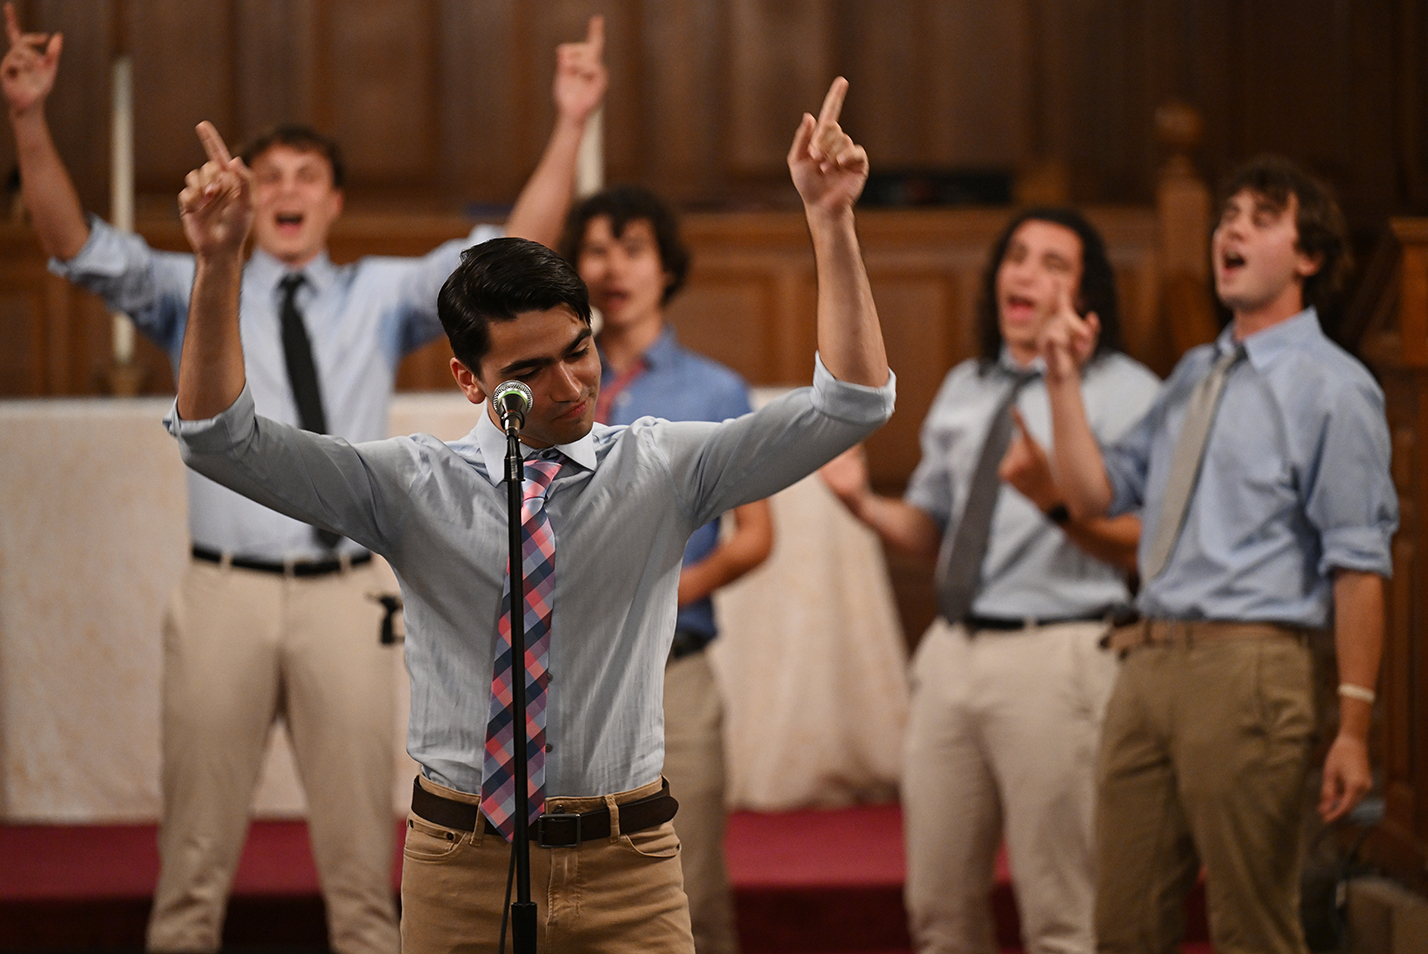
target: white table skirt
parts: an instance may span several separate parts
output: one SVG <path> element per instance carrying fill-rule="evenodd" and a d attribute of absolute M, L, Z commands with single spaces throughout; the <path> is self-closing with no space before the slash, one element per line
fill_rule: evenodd
<path fill-rule="evenodd" d="M 154 820 L 158 818 L 160 621 L 169 592 L 187 560 L 185 481 L 176 447 L 159 423 L 170 403 L 164 399 L 0 401 L 0 821 L 62 823 Z M 770 809 L 887 797 L 894 790 L 906 700 L 904 648 L 879 547 L 814 478 L 774 498 L 775 552 L 768 563 L 716 597 L 723 631 L 713 655 L 726 691 L 731 807 Z M 470 429 L 473 410 L 458 394 L 398 395 L 392 409 L 392 433 L 424 431 L 452 440 Z M 305 807 L 284 731 L 274 731 L 254 801 L 255 814 L 265 817 L 301 816 Z M 405 812 L 415 765 L 398 750 L 393 809 Z M 399 653 L 393 655 L 399 676 L 398 711 L 404 736 L 408 689 Z"/>

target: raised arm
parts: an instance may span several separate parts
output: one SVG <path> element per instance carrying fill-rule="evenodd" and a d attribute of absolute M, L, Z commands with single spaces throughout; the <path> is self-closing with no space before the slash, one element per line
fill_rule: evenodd
<path fill-rule="evenodd" d="M 942 528 L 926 511 L 904 500 L 878 495 L 872 490 L 865 450 L 861 444 L 845 452 L 821 468 L 820 475 L 828 487 L 853 516 L 876 532 L 885 543 L 907 554 L 930 563 L 936 559 L 942 536 Z"/>
<path fill-rule="evenodd" d="M 54 85 L 62 44 L 62 34 L 22 33 L 12 2 L 4 5 L 9 50 L 0 65 L 0 85 L 3 89 L 15 138 L 24 199 L 45 254 L 64 260 L 74 257 L 89 238 L 89 229 L 75 188 L 54 144 L 43 107 Z"/>
<path fill-rule="evenodd" d="M 577 157 L 589 118 L 601 104 L 608 84 L 607 72 L 603 62 L 604 30 L 603 16 L 591 16 L 585 41 L 558 45 L 554 92 L 557 115 L 555 126 L 540 161 L 519 196 L 507 224 L 507 235 L 531 239 L 552 248 L 556 244 L 573 196 Z"/>
<path fill-rule="evenodd" d="M 877 387 L 888 383 L 889 373 L 880 325 L 856 234 L 853 209 L 870 171 L 867 154 L 839 127 L 838 120 L 849 83 L 839 76 L 829 89 L 818 118 L 805 114 L 796 132 L 787 158 L 792 178 L 803 202 L 814 249 L 818 280 L 817 343 L 823 363 L 834 377 L 845 382 Z"/>
<path fill-rule="evenodd" d="M 1073 518 L 1083 521 L 1104 516 L 1111 503 L 1112 491 L 1100 447 L 1090 427 L 1081 394 L 1081 368 L 1089 357 L 1099 331 L 1099 323 L 1094 313 L 1083 318 L 1076 313 L 1071 301 L 1069 286 L 1063 285 L 1056 315 L 1051 318 L 1040 340 L 1040 350 L 1046 366 L 1045 377 L 1051 411 L 1056 476 L 1065 497 L 1065 503 Z"/>
<path fill-rule="evenodd" d="M 183 229 L 195 255 L 196 270 L 178 377 L 177 411 L 181 418 L 190 420 L 209 419 L 231 406 L 243 391 L 245 376 L 239 326 L 239 297 L 243 265 L 243 246 L 253 221 L 252 174 L 240 159 L 233 158 L 213 124 L 204 121 L 196 128 L 209 160 L 204 165 L 188 174 L 178 202 Z"/>

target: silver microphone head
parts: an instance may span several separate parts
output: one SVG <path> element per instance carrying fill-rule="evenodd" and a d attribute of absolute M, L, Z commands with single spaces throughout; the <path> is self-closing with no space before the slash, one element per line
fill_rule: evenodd
<path fill-rule="evenodd" d="M 515 415 L 519 424 L 523 424 L 525 417 L 533 406 L 533 394 L 530 388 L 522 382 L 511 380 L 499 384 L 491 396 L 491 403 L 497 414 L 504 421 L 508 415 Z"/>

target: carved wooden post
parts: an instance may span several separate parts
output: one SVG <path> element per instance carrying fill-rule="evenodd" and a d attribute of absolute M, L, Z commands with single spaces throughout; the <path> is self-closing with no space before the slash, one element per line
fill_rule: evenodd
<path fill-rule="evenodd" d="M 1154 118 L 1157 141 L 1167 152 L 1158 174 L 1156 196 L 1161 282 L 1161 334 L 1158 342 L 1147 342 L 1146 353 L 1159 355 L 1161 365 L 1157 370 L 1166 371 L 1188 348 L 1212 340 L 1218 331 L 1209 284 L 1208 238 L 1211 226 L 1210 190 L 1196 173 L 1190 154 L 1201 142 L 1203 124 L 1199 112 L 1188 104 L 1170 101 L 1156 108 Z"/>

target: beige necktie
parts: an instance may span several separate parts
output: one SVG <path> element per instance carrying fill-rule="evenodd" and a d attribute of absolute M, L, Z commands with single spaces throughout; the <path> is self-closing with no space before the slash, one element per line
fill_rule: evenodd
<path fill-rule="evenodd" d="M 1246 354 L 1242 344 L 1216 359 L 1207 377 L 1197 384 L 1190 397 L 1181 433 L 1173 454 L 1156 531 L 1141 568 L 1142 579 L 1147 582 L 1157 576 L 1164 568 L 1181 531 L 1191 495 L 1196 485 L 1208 436 L 1225 383 L 1231 369 Z"/>

